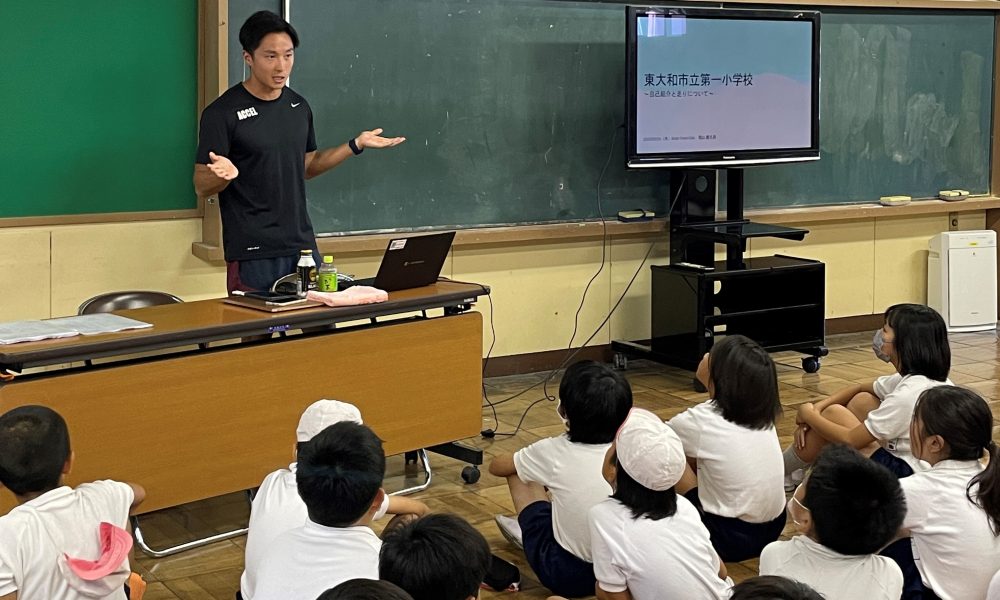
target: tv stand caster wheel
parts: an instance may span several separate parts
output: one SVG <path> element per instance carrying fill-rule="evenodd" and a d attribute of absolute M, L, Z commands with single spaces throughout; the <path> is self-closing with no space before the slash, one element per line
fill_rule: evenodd
<path fill-rule="evenodd" d="M 613 362 L 613 368 L 617 370 L 626 370 L 628 367 L 628 357 L 623 353 L 614 353 Z"/>
<path fill-rule="evenodd" d="M 819 371 L 821 366 L 819 357 L 805 357 L 801 359 L 802 369 L 807 373 L 815 373 Z"/>
<path fill-rule="evenodd" d="M 462 480 L 467 484 L 472 484 L 477 483 L 480 479 L 481 473 L 478 467 L 470 465 L 463 468 L 461 475 Z"/>

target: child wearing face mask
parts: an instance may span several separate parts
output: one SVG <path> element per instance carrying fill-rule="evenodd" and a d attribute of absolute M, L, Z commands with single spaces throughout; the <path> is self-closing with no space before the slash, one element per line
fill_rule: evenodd
<path fill-rule="evenodd" d="M 900 481 L 907 502 L 907 513 L 902 525 L 903 534 L 911 536 L 912 552 L 923 588 L 922 599 L 961 600 L 986 597 L 991 578 L 1000 568 L 1000 455 L 992 436 L 994 421 L 988 404 L 973 391 L 953 386 L 939 386 L 923 392 L 917 402 L 911 426 L 910 438 L 913 455 L 930 464 L 930 468 Z"/>
<path fill-rule="evenodd" d="M 490 462 L 489 473 L 507 479 L 517 518 L 497 515 L 496 520 L 502 534 L 510 541 L 523 547 L 526 559 L 541 583 L 555 593 L 567 597 L 591 596 L 594 592 L 595 581 L 587 516 L 590 508 L 607 498 L 613 492 L 600 473 L 607 450 L 632 407 L 632 393 L 628 381 L 623 376 L 606 365 L 592 361 L 582 361 L 568 367 L 560 383 L 557 412 L 568 430 L 563 434 L 537 441 L 513 454 L 498 455 Z"/>
<path fill-rule="evenodd" d="M 783 576 L 808 584 L 827 600 L 899 600 L 903 587 L 903 573 L 892 559 L 875 554 L 894 537 L 906 511 L 899 480 L 889 471 L 844 445 L 830 444 L 823 449 L 806 480 L 798 486 L 788 502 L 787 513 L 800 534 L 787 541 L 776 541 L 765 547 L 760 557 L 760 574 Z"/>
<path fill-rule="evenodd" d="M 794 487 L 796 480 L 801 480 L 802 469 L 813 462 L 821 449 L 828 443 L 844 443 L 888 468 L 899 477 L 906 477 L 920 467 L 910 451 L 909 428 L 915 402 L 920 393 L 935 386 L 952 384 L 947 377 L 950 369 L 951 357 L 946 327 L 942 317 L 931 308 L 916 304 L 899 304 L 887 308 L 883 327 L 874 334 L 873 347 L 877 356 L 892 365 L 897 372 L 877 379 L 870 383 L 852 385 L 815 404 L 807 403 L 800 405 L 796 419 L 797 426 L 793 443 L 784 452 L 786 488 Z"/>

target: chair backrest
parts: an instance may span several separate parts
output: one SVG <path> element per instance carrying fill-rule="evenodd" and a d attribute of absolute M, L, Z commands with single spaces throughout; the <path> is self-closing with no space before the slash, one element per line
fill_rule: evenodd
<path fill-rule="evenodd" d="M 299 278 L 298 273 L 291 273 L 280 278 L 272 284 L 270 291 L 275 292 L 295 293 L 297 291 Z"/>
<path fill-rule="evenodd" d="M 79 307 L 78 311 L 79 315 L 110 312 L 118 310 L 141 308 L 145 307 L 184 302 L 181 298 L 165 292 L 153 291 L 121 291 L 101 294 L 84 301 Z"/>

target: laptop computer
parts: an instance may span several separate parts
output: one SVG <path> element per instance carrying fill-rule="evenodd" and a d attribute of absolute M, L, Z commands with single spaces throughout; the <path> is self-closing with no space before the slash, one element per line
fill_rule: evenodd
<path fill-rule="evenodd" d="M 394 239 L 390 240 L 382 259 L 377 275 L 373 278 L 359 279 L 349 282 L 341 282 L 339 289 L 345 289 L 358 285 L 369 285 L 388 292 L 407 289 L 429 285 L 437 281 L 454 239 L 455 231 Z"/>

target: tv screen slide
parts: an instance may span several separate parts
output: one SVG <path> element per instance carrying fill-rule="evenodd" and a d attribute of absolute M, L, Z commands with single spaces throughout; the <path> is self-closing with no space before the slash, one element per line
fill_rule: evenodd
<path fill-rule="evenodd" d="M 808 19 L 697 17 L 683 15 L 639 14 L 636 18 L 636 41 L 635 142 L 637 155 L 789 149 L 810 149 L 813 145 L 814 99 L 813 64 L 814 22 Z"/>

